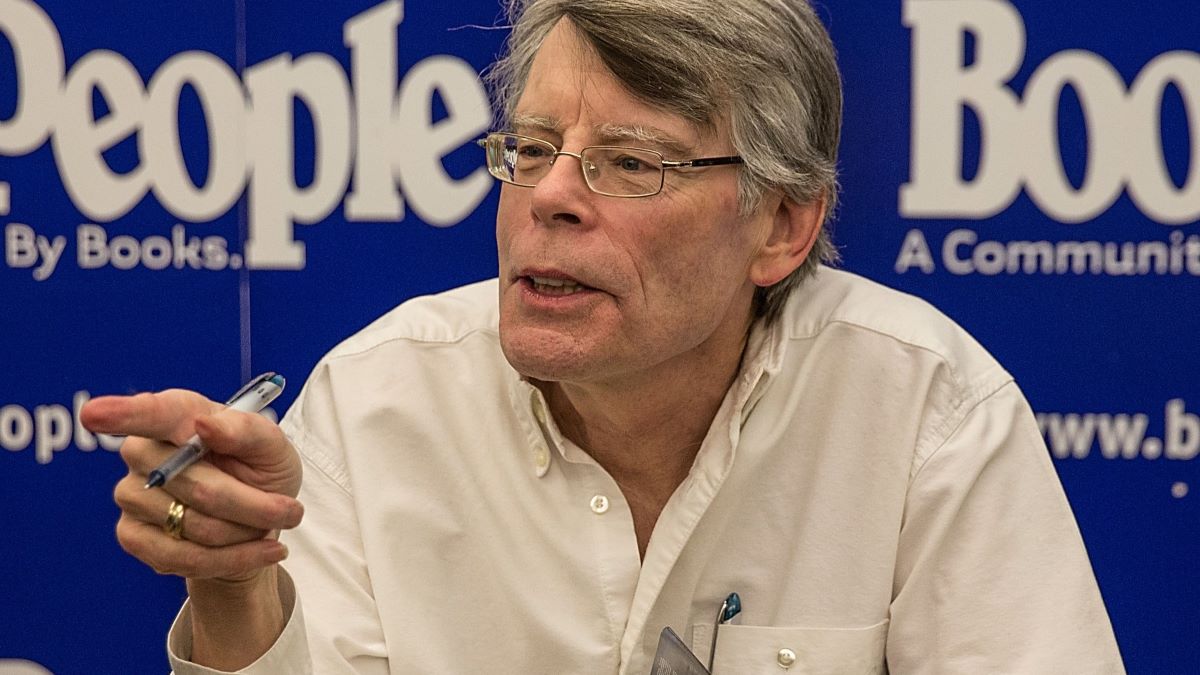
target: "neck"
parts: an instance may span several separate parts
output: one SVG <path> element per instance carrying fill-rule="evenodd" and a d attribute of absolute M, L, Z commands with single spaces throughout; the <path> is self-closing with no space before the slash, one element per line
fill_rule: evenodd
<path fill-rule="evenodd" d="M 638 374 L 597 382 L 538 382 L 564 435 L 590 454 L 617 483 L 630 508 L 639 554 L 644 559 L 657 520 L 665 505 L 688 474 L 712 422 L 738 372 L 749 333 L 750 314 L 748 310 L 740 319 L 727 321 L 701 345 Z"/>
<path fill-rule="evenodd" d="M 586 451 L 627 491 L 669 496 L 686 476 L 721 404 L 739 370 L 749 328 L 749 320 L 727 339 L 718 338 L 690 353 L 635 378 L 599 383 L 543 382 L 539 384 L 564 435 Z"/>

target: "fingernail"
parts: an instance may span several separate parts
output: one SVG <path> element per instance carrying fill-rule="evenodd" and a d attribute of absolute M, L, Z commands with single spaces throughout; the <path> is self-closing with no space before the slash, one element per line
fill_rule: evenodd
<path fill-rule="evenodd" d="M 284 544 L 280 543 L 279 545 L 281 550 L 281 554 L 279 560 L 282 561 L 287 559 L 289 555 L 289 551 L 288 547 Z"/>

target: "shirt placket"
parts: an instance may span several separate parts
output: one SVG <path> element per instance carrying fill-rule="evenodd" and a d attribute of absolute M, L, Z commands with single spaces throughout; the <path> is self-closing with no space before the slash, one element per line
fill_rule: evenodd
<path fill-rule="evenodd" d="M 525 381 L 515 384 L 517 394 L 513 400 L 523 401 L 532 420 L 529 431 L 529 443 L 533 469 L 539 478 L 556 471 L 568 485 L 568 503 L 564 505 L 570 523 L 574 523 L 572 537 L 577 541 L 590 543 L 584 556 L 590 572 L 578 583 L 593 586 L 605 609 L 605 643 L 613 646 L 608 672 L 617 672 L 620 659 L 619 645 L 628 622 L 630 608 L 640 572 L 640 560 L 631 510 L 615 480 L 589 455 L 561 434 L 550 415 L 541 391 Z"/>
<path fill-rule="evenodd" d="M 732 464 L 734 450 L 748 410 L 762 393 L 763 373 L 770 370 L 776 357 L 775 336 L 753 335 L 744 366 L 721 407 L 697 457 L 696 465 L 668 502 L 657 523 L 644 561 L 639 556 L 631 509 L 615 480 L 588 454 L 562 436 L 551 417 L 541 391 L 526 381 L 517 381 L 514 401 L 522 401 L 536 424 L 529 429 L 532 465 L 538 477 L 546 475 L 557 454 L 572 491 L 570 510 L 578 515 L 581 530 L 590 533 L 592 574 L 603 600 L 612 644 L 620 645 L 618 672 L 634 674 L 649 668 L 642 661 L 642 652 L 653 652 L 653 643 L 666 623 L 658 610 L 659 597 L 699 521 L 713 501 Z"/>
<path fill-rule="evenodd" d="M 643 562 L 625 634 L 622 641 L 622 675 L 647 672 L 661 630 L 675 620 L 674 629 L 685 631 L 695 617 L 678 617 L 664 605 L 691 606 L 691 598 L 675 598 L 668 604 L 660 597 L 673 569 L 690 545 L 695 545 L 692 535 L 704 514 L 709 509 L 732 466 L 741 432 L 750 410 L 762 395 L 771 372 L 778 368 L 780 335 L 777 330 L 765 328 L 760 323 L 750 337 L 742 369 L 718 411 L 688 476 L 671 497 L 660 516 Z"/>

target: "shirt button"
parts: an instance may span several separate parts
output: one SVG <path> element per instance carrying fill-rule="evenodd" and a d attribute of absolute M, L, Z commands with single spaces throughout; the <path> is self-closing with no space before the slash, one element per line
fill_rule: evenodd
<path fill-rule="evenodd" d="M 539 476 L 543 474 L 547 469 L 549 465 L 549 455 L 547 447 L 543 444 L 539 443 L 534 447 L 534 456 L 535 466 L 539 473 Z"/>
<path fill-rule="evenodd" d="M 781 648 L 777 654 L 777 664 L 785 670 L 790 668 L 797 661 L 797 656 L 795 652 L 788 648 Z"/>
<path fill-rule="evenodd" d="M 596 495 L 591 499 L 590 506 L 592 511 L 597 514 L 603 514 L 609 509 L 609 501 L 607 497 L 603 495 Z"/>
<path fill-rule="evenodd" d="M 546 423 L 546 417 L 544 409 L 540 401 L 535 401 L 533 404 L 533 412 L 536 419 L 540 424 L 545 425 Z"/>

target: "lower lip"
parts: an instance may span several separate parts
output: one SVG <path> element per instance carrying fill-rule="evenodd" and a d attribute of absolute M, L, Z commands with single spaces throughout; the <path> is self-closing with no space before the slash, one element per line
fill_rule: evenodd
<path fill-rule="evenodd" d="M 537 308 L 552 309 L 564 309 L 573 308 L 592 301 L 600 292 L 594 289 L 583 287 L 569 294 L 546 293 L 539 290 L 537 286 L 528 278 L 522 277 L 518 282 L 522 299 L 526 304 Z"/>

